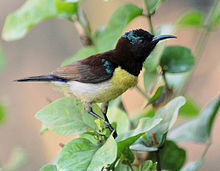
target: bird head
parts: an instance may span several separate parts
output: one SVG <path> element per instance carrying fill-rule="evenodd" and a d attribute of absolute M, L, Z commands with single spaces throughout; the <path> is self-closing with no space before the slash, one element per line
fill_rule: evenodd
<path fill-rule="evenodd" d="M 152 51 L 158 42 L 165 39 L 172 38 L 176 38 L 175 36 L 171 35 L 163 35 L 155 36 L 146 31 L 142 29 L 136 29 L 138 30 L 133 30 L 125 33 L 119 40 L 116 46 L 116 50 L 117 50 L 130 53 L 134 61 L 140 62 L 143 63 L 148 56 Z"/>

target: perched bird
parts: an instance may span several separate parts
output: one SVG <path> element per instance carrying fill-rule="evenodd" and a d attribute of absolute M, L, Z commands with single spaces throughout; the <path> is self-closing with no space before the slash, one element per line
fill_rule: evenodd
<path fill-rule="evenodd" d="M 115 49 L 102 53 L 90 56 L 85 59 L 77 61 L 71 64 L 64 66 L 58 68 L 57 70 L 45 75 L 38 76 L 34 76 L 22 79 L 16 80 L 20 82 L 31 81 L 42 81 L 49 82 L 60 88 L 63 92 L 67 93 L 72 96 L 80 99 L 85 104 L 85 108 L 88 113 L 99 119 L 103 120 L 103 118 L 93 112 L 91 105 L 93 103 L 102 103 L 102 109 L 104 117 L 105 124 L 111 132 L 114 131 L 113 136 L 117 138 L 117 134 L 112 127 L 106 115 L 107 114 L 108 102 L 113 99 L 114 99 L 123 93 L 128 89 L 136 85 L 138 76 L 142 68 L 143 63 L 148 56 L 152 51 L 156 45 L 160 40 L 171 38 L 177 38 L 172 35 L 163 35 L 155 36 L 146 31 L 142 29 L 137 29 L 125 33 L 118 41 Z"/>

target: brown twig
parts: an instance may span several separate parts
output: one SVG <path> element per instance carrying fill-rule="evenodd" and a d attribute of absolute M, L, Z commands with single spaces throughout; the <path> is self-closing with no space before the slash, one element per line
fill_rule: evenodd
<path fill-rule="evenodd" d="M 59 143 L 59 146 L 62 148 L 66 145 L 62 143 Z"/>
<path fill-rule="evenodd" d="M 157 151 L 155 151 L 155 152 L 157 164 L 157 171 L 161 171 L 160 155 L 160 150 L 159 147 Z M 154 146 L 158 146 L 157 138 L 156 137 L 156 133 L 154 132 L 152 132 L 153 142 Z"/>

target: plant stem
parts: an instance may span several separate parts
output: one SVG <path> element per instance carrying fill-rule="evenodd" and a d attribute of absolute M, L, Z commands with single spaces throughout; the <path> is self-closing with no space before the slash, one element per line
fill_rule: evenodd
<path fill-rule="evenodd" d="M 76 14 L 74 19 L 71 21 L 73 21 L 78 32 L 81 37 L 85 39 L 86 40 L 82 41 L 83 46 L 88 46 L 92 45 L 96 46 L 95 41 L 92 34 L 90 26 L 90 24 L 86 15 L 84 11 L 80 11 L 80 9 L 79 9 Z M 83 18 L 83 21 L 81 21 L 81 18 Z"/>
<path fill-rule="evenodd" d="M 147 3 L 147 0 L 144 0 L 145 4 L 146 12 L 147 10 L 147 15 L 145 15 L 147 18 L 150 29 L 150 31 L 153 35 L 154 34 L 154 30 L 151 17 L 152 17 L 152 15 L 154 14 L 150 13 Z"/>
<path fill-rule="evenodd" d="M 150 28 L 151 33 L 154 34 L 154 30 L 151 17 L 151 13 L 150 15 L 149 13 L 147 17 Z"/>
<path fill-rule="evenodd" d="M 166 88 L 169 89 L 169 87 L 166 77 L 165 72 L 163 72 L 162 75 L 162 77 L 164 81 Z"/>
<path fill-rule="evenodd" d="M 157 164 L 157 171 L 161 171 L 161 167 L 160 158 L 160 153 L 159 149 L 156 151 L 155 152 Z"/>
<path fill-rule="evenodd" d="M 148 100 L 151 98 L 149 97 L 148 97 L 142 89 L 137 85 L 135 87 L 141 95 L 142 95 Z"/>
<path fill-rule="evenodd" d="M 157 171 L 161 171 L 160 155 L 160 149 L 159 147 L 157 151 L 155 151 L 155 152 L 157 164 Z M 152 132 L 153 142 L 154 146 L 158 146 L 158 144 L 156 134 L 155 132 Z"/>
<path fill-rule="evenodd" d="M 204 23 L 204 27 L 199 36 L 198 41 L 195 47 L 195 55 L 197 58 L 197 63 L 198 65 L 199 60 L 200 60 L 208 41 L 208 38 L 210 34 L 212 22 L 212 18 L 215 13 L 216 10 L 218 6 L 219 0 L 215 0 L 206 18 Z M 188 77 L 185 82 L 185 85 L 182 90 L 184 92 L 186 91 L 188 87 L 188 83 L 191 81 L 193 72 L 195 71 L 196 67 L 196 65 L 189 74 Z"/>
<path fill-rule="evenodd" d="M 213 15 L 214 15 L 216 10 L 218 6 L 219 1 L 217 0 L 215 0 L 213 3 L 211 8 L 206 18 L 204 23 L 204 27 L 202 31 L 198 40 L 198 42 L 195 48 L 195 55 L 198 57 L 200 57 L 202 54 L 204 50 L 204 48 L 207 43 L 208 37 L 210 33 L 211 29 Z"/>
<path fill-rule="evenodd" d="M 128 166 L 130 167 L 131 171 L 135 171 L 134 170 L 131 164 L 129 162 Z"/>

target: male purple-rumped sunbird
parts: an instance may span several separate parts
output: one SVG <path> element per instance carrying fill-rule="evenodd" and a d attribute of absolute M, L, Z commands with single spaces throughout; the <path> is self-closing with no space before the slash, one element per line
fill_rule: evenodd
<path fill-rule="evenodd" d="M 60 88 L 64 93 L 68 93 L 69 95 L 80 99 L 85 104 L 85 108 L 88 113 L 97 118 L 103 120 L 103 118 L 93 112 L 91 105 L 93 103 L 102 103 L 102 109 L 104 117 L 105 126 L 112 132 L 114 131 L 113 135 L 116 139 L 117 134 L 110 124 L 106 114 L 107 114 L 108 102 L 113 99 L 114 99 L 123 93 L 128 89 L 136 85 L 138 76 L 142 68 L 143 63 L 152 51 L 158 42 L 164 39 L 173 38 L 177 38 L 172 35 L 163 35 L 155 36 L 146 31 L 142 29 L 137 29 L 125 33 L 118 41 L 115 49 L 102 53 L 90 56 L 85 59 L 77 61 L 71 64 L 64 66 L 60 67 L 55 71 L 45 75 L 38 76 L 34 76 L 22 79 L 16 80 L 20 82 L 31 81 L 42 81 L 49 82 Z"/>

